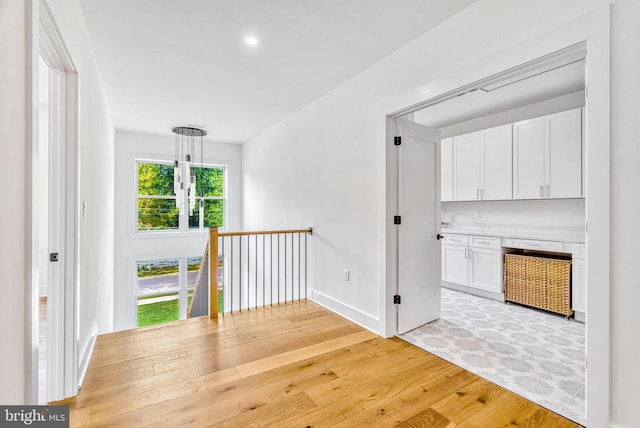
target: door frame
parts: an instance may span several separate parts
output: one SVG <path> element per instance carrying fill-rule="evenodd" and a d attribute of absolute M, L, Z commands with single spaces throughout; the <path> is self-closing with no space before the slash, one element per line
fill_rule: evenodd
<path fill-rule="evenodd" d="M 611 389 L 610 384 L 610 203 L 610 6 L 606 6 L 484 59 L 468 67 L 451 72 L 444 79 L 431 81 L 382 102 L 379 111 L 386 121 L 385 136 L 378 141 L 384 146 L 385 172 L 385 193 L 380 210 L 383 221 L 380 232 L 383 242 L 381 254 L 380 317 L 380 334 L 387 338 L 396 334 L 392 295 L 395 290 L 397 243 L 392 222 L 395 208 L 397 172 L 390 152 L 397 129 L 397 118 L 463 93 L 482 82 L 493 79 L 546 56 L 576 46 L 586 48 L 585 145 L 585 225 L 587 252 L 587 307 L 585 328 L 588 369 L 586 373 L 586 421 L 591 426 L 607 426 L 609 422 Z"/>
<path fill-rule="evenodd" d="M 79 272 L 79 206 L 78 202 L 79 188 L 78 172 L 79 168 L 78 135 L 78 74 L 46 1 L 40 0 L 33 6 L 34 42 L 32 57 L 37 59 L 40 54 L 50 69 L 50 94 L 49 155 L 47 161 L 49 165 L 49 252 L 59 252 L 59 264 L 56 269 L 49 269 L 47 310 L 48 326 L 47 363 L 47 401 L 59 400 L 77 394 L 79 374 L 79 349 L 77 337 L 77 296 Z M 39 372 L 37 365 L 31 364 L 31 401 L 37 404 Z M 33 172 L 37 171 L 37 163 L 45 160 L 38 157 L 38 130 L 34 127 L 32 138 L 32 152 Z M 39 325 L 39 306 L 36 302 L 30 315 L 32 325 Z M 33 247 L 37 249 L 37 214 L 32 207 L 31 216 L 34 220 Z M 33 179 L 31 190 L 33 202 L 38 200 L 37 180 Z M 36 327 L 32 332 L 32 343 L 36 343 L 36 364 L 38 351 L 38 333 Z M 33 108 L 33 123 L 38 124 L 39 109 Z M 39 87 L 34 83 L 34 100 L 38 100 Z M 36 292 L 31 296 L 37 303 L 40 294 Z M 34 61 L 34 73 L 38 69 Z"/>

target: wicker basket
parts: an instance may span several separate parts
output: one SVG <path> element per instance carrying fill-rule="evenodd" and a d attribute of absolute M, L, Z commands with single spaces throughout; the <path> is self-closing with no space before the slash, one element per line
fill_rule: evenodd
<path fill-rule="evenodd" d="M 515 254 L 505 254 L 505 301 L 510 301 L 569 316 L 574 313 L 571 307 L 571 292 L 570 288 L 571 270 L 571 260 L 557 259 L 539 256 Z"/>

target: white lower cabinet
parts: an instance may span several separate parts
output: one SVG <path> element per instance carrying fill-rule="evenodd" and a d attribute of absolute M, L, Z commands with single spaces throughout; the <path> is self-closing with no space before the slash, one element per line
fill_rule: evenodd
<path fill-rule="evenodd" d="M 500 250 L 491 250 L 479 248 L 469 248 L 469 265 L 468 286 L 485 290 L 497 293 L 501 292 L 500 286 L 501 268 L 501 254 Z"/>
<path fill-rule="evenodd" d="M 500 238 L 462 235 L 454 235 L 446 234 L 442 246 L 442 280 L 448 282 L 496 293 L 502 293 L 502 283 L 501 278 L 502 267 Z"/>
<path fill-rule="evenodd" d="M 466 246 L 462 246 L 447 244 L 442 244 L 442 280 L 445 281 L 463 285 L 467 285 L 468 281 L 468 273 L 467 250 Z"/>

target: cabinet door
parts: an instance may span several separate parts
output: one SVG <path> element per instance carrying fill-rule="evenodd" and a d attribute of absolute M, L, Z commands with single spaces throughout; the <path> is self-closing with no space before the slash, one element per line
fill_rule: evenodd
<path fill-rule="evenodd" d="M 544 117 L 545 139 L 545 149 L 547 166 L 545 172 L 545 191 L 545 197 L 556 198 L 569 198 L 582 197 L 582 132 L 581 109 L 575 109 L 550 115 Z"/>
<path fill-rule="evenodd" d="M 571 298 L 572 302 L 572 310 L 584 313 L 586 312 L 586 260 L 573 258 L 572 263 L 572 294 Z"/>
<path fill-rule="evenodd" d="M 501 284 L 500 280 L 501 276 L 501 259 L 499 250 L 491 250 L 475 248 L 469 248 L 469 269 L 468 286 L 477 288 L 497 293 L 501 293 Z"/>
<path fill-rule="evenodd" d="M 480 139 L 480 132 L 471 133 L 453 137 L 453 200 L 460 201 L 475 200 L 479 199 L 480 183 L 480 152 L 481 148 Z"/>
<path fill-rule="evenodd" d="M 452 138 L 446 138 L 441 140 L 441 201 L 453 201 L 453 149 Z"/>
<path fill-rule="evenodd" d="M 513 199 L 538 199 L 543 197 L 544 184 L 544 166 L 545 162 L 544 147 L 544 122 L 542 117 L 514 123 L 513 126 Z"/>
<path fill-rule="evenodd" d="M 467 247 L 442 244 L 442 280 L 445 281 L 463 285 L 467 285 L 467 274 L 468 270 L 467 265 Z"/>
<path fill-rule="evenodd" d="M 501 200 L 512 199 L 512 124 L 501 126 L 481 131 L 481 199 L 490 200 Z"/>

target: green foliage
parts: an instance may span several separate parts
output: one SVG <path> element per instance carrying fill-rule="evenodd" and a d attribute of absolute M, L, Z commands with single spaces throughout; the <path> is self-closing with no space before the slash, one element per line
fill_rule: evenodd
<path fill-rule="evenodd" d="M 167 274 L 178 274 L 178 266 L 165 266 L 163 267 L 158 267 L 150 269 L 138 269 L 138 278 L 149 277 Z M 188 268 L 188 270 L 197 270 L 199 266 L 195 269 Z"/>
<path fill-rule="evenodd" d="M 156 324 L 174 321 L 178 320 L 179 311 L 178 304 L 178 299 L 166 301 L 162 301 L 148 304 L 140 304 L 138 307 L 138 320 L 137 325 L 140 327 Z M 218 312 L 223 312 L 223 294 L 222 290 L 218 290 Z M 189 296 L 188 305 L 191 302 L 192 296 Z"/>
<path fill-rule="evenodd" d="M 224 224 L 224 204 L 223 200 L 204 200 L 204 227 L 211 227 L 216 226 L 221 228 Z M 194 211 L 194 216 L 189 218 L 189 228 L 199 228 L 199 199 L 196 204 L 196 208 Z"/>
<path fill-rule="evenodd" d="M 224 178 L 223 169 L 217 168 L 204 168 L 196 167 L 193 168 L 196 178 L 196 192 L 197 196 L 213 197 L 218 196 L 223 196 L 224 189 L 223 176 Z"/>
<path fill-rule="evenodd" d="M 168 164 L 144 163 L 140 162 L 138 165 L 138 194 L 148 196 L 152 195 L 157 196 L 172 196 L 174 183 L 173 174 L 173 166 Z"/>
<path fill-rule="evenodd" d="M 177 229 L 179 226 L 179 211 L 175 204 L 175 199 L 160 199 L 146 198 L 138 197 L 138 230 L 171 229 Z"/>
<path fill-rule="evenodd" d="M 168 322 L 178 320 L 179 311 L 178 304 L 178 298 L 166 301 L 162 301 L 149 304 L 142 304 L 138 306 L 138 327 Z"/>
<path fill-rule="evenodd" d="M 179 229 L 179 211 L 175 205 L 175 197 L 173 193 L 173 164 L 149 163 L 139 162 L 138 167 L 138 230 L 173 229 Z M 198 197 L 194 216 L 189 217 L 189 228 L 199 228 L 199 201 L 202 195 L 206 197 L 222 197 L 224 193 L 224 170 L 220 168 L 205 168 L 195 167 L 191 169 L 196 177 L 196 193 Z M 224 223 L 224 204 L 222 200 L 204 200 L 204 226 L 209 227 L 213 226 L 222 227 Z M 143 196 L 166 196 L 167 198 L 147 198 Z"/>

